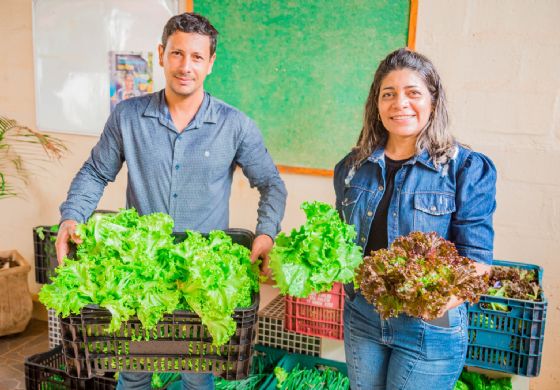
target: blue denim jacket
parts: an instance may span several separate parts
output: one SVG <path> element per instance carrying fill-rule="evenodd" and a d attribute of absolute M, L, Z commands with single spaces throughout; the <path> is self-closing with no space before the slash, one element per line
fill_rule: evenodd
<path fill-rule="evenodd" d="M 492 218 L 496 205 L 495 199 L 496 171 L 492 161 L 487 157 L 458 145 L 454 156 L 449 162 L 436 168 L 426 150 L 405 163 L 395 176 L 394 191 L 389 205 L 387 225 L 389 246 L 398 236 L 406 235 L 413 231 L 435 232 L 444 238 L 453 242 L 461 255 L 482 263 L 491 264 L 493 257 L 493 242 L 494 234 Z M 336 195 L 336 206 L 346 222 L 355 226 L 357 231 L 356 243 L 364 248 L 367 242 L 370 229 L 376 210 L 384 192 L 385 182 L 385 169 L 384 148 L 379 146 L 358 169 L 350 169 L 347 163 L 350 154 L 337 164 L 334 174 L 334 184 Z"/>

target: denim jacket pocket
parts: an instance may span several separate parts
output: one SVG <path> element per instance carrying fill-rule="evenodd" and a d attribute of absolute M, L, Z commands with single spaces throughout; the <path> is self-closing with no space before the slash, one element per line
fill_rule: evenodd
<path fill-rule="evenodd" d="M 360 189 L 355 187 L 347 187 L 344 193 L 344 197 L 341 202 L 342 212 L 345 222 L 349 224 L 353 224 L 352 217 L 357 203 L 360 197 L 363 192 L 364 191 Z"/>
<path fill-rule="evenodd" d="M 453 194 L 437 192 L 419 192 L 414 195 L 414 222 L 413 229 L 416 231 L 421 231 L 425 232 L 434 231 L 445 238 L 451 221 L 451 214 L 456 211 L 455 198 Z"/>

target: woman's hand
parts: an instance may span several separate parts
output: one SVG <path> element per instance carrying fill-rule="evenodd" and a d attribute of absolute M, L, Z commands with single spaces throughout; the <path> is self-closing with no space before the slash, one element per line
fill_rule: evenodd
<path fill-rule="evenodd" d="M 459 299 L 453 295 L 449 300 L 446 305 L 438 314 L 437 318 L 441 317 L 448 311 L 464 303 L 464 300 Z M 489 265 L 477 262 L 476 261 L 474 265 L 476 270 L 477 275 L 483 276 L 485 274 L 490 272 L 491 268 Z"/>
<path fill-rule="evenodd" d="M 447 303 L 445 307 L 438 313 L 438 318 L 443 316 L 448 311 L 455 308 L 455 307 L 459 306 L 464 303 L 464 300 L 460 299 L 458 299 L 454 294 Z"/>

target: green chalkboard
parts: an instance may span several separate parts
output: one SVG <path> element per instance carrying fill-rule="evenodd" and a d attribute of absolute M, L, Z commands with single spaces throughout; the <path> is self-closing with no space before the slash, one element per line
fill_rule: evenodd
<path fill-rule="evenodd" d="M 206 16 L 219 31 L 217 58 L 212 74 L 207 78 L 205 88 L 213 95 L 238 108 L 254 119 L 262 131 L 267 146 L 277 164 L 307 168 L 330 169 L 346 154 L 355 143 L 360 130 L 364 105 L 375 70 L 380 60 L 394 49 L 406 46 L 408 37 L 410 6 L 410 0 L 351 0 L 347 1 L 317 0 L 280 1 L 276 0 L 194 0 L 194 11 Z"/>

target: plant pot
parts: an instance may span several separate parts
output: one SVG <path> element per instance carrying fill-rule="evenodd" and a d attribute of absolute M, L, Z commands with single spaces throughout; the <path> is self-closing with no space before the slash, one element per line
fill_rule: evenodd
<path fill-rule="evenodd" d="M 24 258 L 15 250 L 0 251 L 0 257 L 9 258 L 10 262 L 14 266 L 7 269 L 0 269 L 0 336 L 22 332 L 26 327 L 31 317 L 33 304 L 29 290 L 27 279 L 28 274 L 30 271 L 30 266 Z"/>

